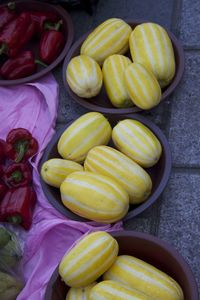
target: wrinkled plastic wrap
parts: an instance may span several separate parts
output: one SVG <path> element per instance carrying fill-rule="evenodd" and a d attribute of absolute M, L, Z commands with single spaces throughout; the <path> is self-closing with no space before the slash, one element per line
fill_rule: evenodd
<path fill-rule="evenodd" d="M 18 295 L 24 286 L 24 281 L 22 268 L 21 261 L 23 255 L 24 245 L 26 237 L 25 231 L 19 227 L 13 226 L 9 224 L 5 223 L 1 223 L 0 226 L 0 300 L 15 300 Z"/>
<path fill-rule="evenodd" d="M 3 125 L 0 129 L 0 138 L 5 140 L 9 131 L 14 128 L 25 128 L 29 130 L 37 140 L 39 145 L 39 152 L 33 164 L 33 175 L 34 187 L 38 194 L 40 187 L 39 180 L 39 176 L 37 173 L 37 185 L 35 180 L 37 166 L 43 151 L 54 133 L 54 129 L 58 102 L 58 86 L 51 73 L 36 82 L 9 87 L 0 87 L 0 120 Z M 3 274 L 1 273 L 0 281 L 2 284 L 1 289 L 4 294 L 0 294 L 0 300 L 15 300 L 21 297 L 16 295 L 27 282 L 30 274 L 33 270 L 35 266 L 30 265 L 26 260 L 29 272 L 27 276 L 23 261 L 25 257 L 29 256 L 33 245 L 39 246 L 37 236 L 41 232 L 40 224 L 34 232 L 35 235 L 30 238 L 30 232 L 25 232 L 23 228 L 19 226 L 0 223 L 7 229 L 15 232 L 15 236 L 13 236 L 11 244 L 14 244 L 14 241 L 18 240 L 13 249 L 9 249 L 11 256 L 7 259 L 5 250 L 1 255 L 5 254 L 2 260 L 6 258 L 7 262 L 2 262 L 0 270 Z M 40 191 L 35 211 L 35 215 L 32 227 L 34 227 L 38 221 L 37 215 L 43 212 L 41 218 L 45 220 L 45 213 L 50 206 L 45 198 L 39 197 L 42 195 L 42 191 Z M 39 278 L 39 286 L 32 280 L 23 299 L 27 300 L 30 299 L 30 285 L 32 286 L 32 290 L 43 288 L 43 281 L 42 274 L 37 273 L 37 278 Z M 13 292 L 10 294 L 5 294 L 5 286 L 7 291 Z M 10 287 L 15 283 L 14 290 Z M 34 265 L 40 264 L 42 262 L 38 261 Z M 37 295 L 36 300 L 40 299 Z M 0 236 L 3 235 L 1 231 Z"/>

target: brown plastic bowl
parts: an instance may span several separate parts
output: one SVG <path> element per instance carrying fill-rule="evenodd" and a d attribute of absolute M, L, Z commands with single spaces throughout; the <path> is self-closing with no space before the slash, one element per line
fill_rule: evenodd
<path fill-rule="evenodd" d="M 131 255 L 143 260 L 151 264 L 166 273 L 174 279 L 179 283 L 183 290 L 185 300 L 198 300 L 198 291 L 196 282 L 193 274 L 189 266 L 182 257 L 175 249 L 165 242 L 151 235 L 132 231 L 123 231 L 117 232 L 110 233 L 115 237 L 119 244 L 119 255 Z M 58 273 L 58 268 L 56 268 L 48 284 L 46 289 L 45 300 L 64 300 L 68 291 L 69 287 L 65 285 Z"/>
<path fill-rule="evenodd" d="M 102 113 L 111 114 L 125 114 L 137 112 L 143 110 L 135 105 L 133 107 L 127 108 L 115 108 L 110 101 L 103 86 L 100 92 L 97 96 L 90 99 L 82 98 L 76 95 L 70 88 L 66 80 L 66 72 L 67 66 L 70 60 L 75 56 L 80 55 L 80 49 L 83 42 L 91 32 L 92 30 L 81 37 L 78 41 L 74 43 L 65 59 L 63 66 L 63 81 L 66 89 L 69 95 L 77 102 L 82 106 L 92 111 L 97 111 Z M 176 66 L 176 70 L 175 75 L 172 81 L 167 87 L 162 90 L 162 96 L 161 101 L 165 100 L 175 89 L 179 83 L 183 74 L 184 68 L 184 53 L 181 44 L 178 40 L 174 35 L 174 34 L 167 30 L 173 46 L 175 57 Z M 126 22 L 133 28 L 142 23 L 146 22 L 148 21 L 134 20 L 127 20 Z"/>
<path fill-rule="evenodd" d="M 116 125 L 118 121 L 129 118 L 130 119 L 134 119 L 139 121 L 145 125 L 156 135 L 160 142 L 162 146 L 162 154 L 160 159 L 158 163 L 154 166 L 148 169 L 146 169 L 151 177 L 153 183 L 153 187 L 152 192 L 148 199 L 140 205 L 131 205 L 128 214 L 124 217 L 124 221 L 132 218 L 141 213 L 145 210 L 151 205 L 159 198 L 165 187 L 168 181 L 170 175 L 171 169 L 171 154 L 169 145 L 167 139 L 159 128 L 145 117 L 135 114 L 130 115 L 108 115 L 107 117 L 112 127 Z M 86 222 L 90 220 L 84 218 L 77 215 L 72 212 L 62 204 L 60 193 L 59 189 L 57 189 L 45 183 L 41 177 L 41 182 L 43 190 L 49 202 L 61 213 L 68 218 L 78 221 Z M 70 122 L 56 133 L 51 141 L 48 145 L 45 151 L 41 161 L 40 168 L 44 162 L 50 159 L 60 157 L 57 150 L 57 144 L 59 139 L 61 135 L 64 131 L 72 122 Z M 114 146 L 111 142 L 109 145 Z"/>
<path fill-rule="evenodd" d="M 55 68 L 65 57 L 73 41 L 74 36 L 74 32 L 73 25 L 70 15 L 61 7 L 57 5 L 52 5 L 36 1 L 14 1 L 16 4 L 16 11 L 21 12 L 25 10 L 34 10 L 44 12 L 54 12 L 63 22 L 63 26 L 62 24 L 61 30 L 65 37 L 66 41 L 63 49 L 59 56 L 52 63 L 46 67 L 38 66 L 37 68 L 37 72 L 30 76 L 14 80 L 6 80 L 0 77 L 0 86 L 9 86 L 14 85 L 21 84 L 34 81 L 45 75 Z M 34 39 L 24 48 L 27 50 L 32 50 L 38 58 L 38 51 L 39 39 Z M 5 6 L 5 4 L 0 6 L 0 7 Z"/>

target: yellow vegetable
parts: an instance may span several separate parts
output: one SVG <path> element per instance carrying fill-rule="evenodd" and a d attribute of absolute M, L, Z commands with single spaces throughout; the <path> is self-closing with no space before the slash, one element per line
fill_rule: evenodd
<path fill-rule="evenodd" d="M 128 50 L 129 38 L 132 30 L 130 26 L 125 22 L 121 19 L 116 18 L 112 18 L 107 20 L 101 24 L 94 30 L 89 35 L 83 43 L 81 47 L 81 53 L 89 56 L 96 60 L 99 64 L 103 64 L 104 60 L 109 56 L 113 54 L 124 54 Z"/>
<path fill-rule="evenodd" d="M 182 300 L 184 299 L 182 290 L 178 283 L 168 275 L 149 264 L 141 260 L 131 256 L 123 255 L 118 257 L 114 264 L 112 266 L 104 275 L 104 280 L 114 280 L 125 284 L 131 288 L 135 288 L 156 300 L 164 299 L 165 300 Z"/>
<path fill-rule="evenodd" d="M 89 300 L 90 293 L 92 288 L 98 283 L 95 282 L 85 287 L 77 288 L 70 288 L 67 294 L 66 300 Z"/>
<path fill-rule="evenodd" d="M 103 176 L 99 174 L 95 174 L 88 172 L 76 172 L 69 175 L 60 186 L 62 203 L 72 211 L 78 215 L 98 222 L 107 223 L 112 223 L 121 219 L 122 219 L 127 212 L 129 207 L 129 200 L 127 192 L 115 181 L 107 176 Z"/>
<path fill-rule="evenodd" d="M 143 202 L 150 195 L 152 186 L 152 182 L 150 177 L 146 171 L 142 169 L 139 165 L 122 153 L 110 147 L 106 146 L 99 146 L 90 150 L 85 161 L 84 168 L 87 171 L 98 173 L 109 177 L 115 180 L 126 190 L 129 195 L 129 201 L 133 204 L 137 204 Z"/>
<path fill-rule="evenodd" d="M 90 293 L 90 300 L 155 300 L 155 298 L 151 297 L 151 298 L 146 295 L 135 289 L 131 289 L 124 284 L 119 283 L 115 281 L 107 280 L 99 283 L 93 287 Z"/>
<path fill-rule="evenodd" d="M 110 56 L 104 61 L 103 68 L 103 75 L 105 88 L 109 98 L 113 105 L 113 106 L 118 107 L 129 107 L 133 105 L 132 101 L 131 101 L 126 88 L 125 84 L 124 73 L 127 66 L 131 64 L 131 60 L 127 57 L 126 57 L 122 55 L 116 54 L 111 56 Z"/>
<path fill-rule="evenodd" d="M 74 172 L 83 170 L 83 167 L 79 164 L 75 162 L 67 160 L 55 158 L 47 161 L 42 165 L 41 174 L 43 180 L 48 184 L 55 187 L 59 188 L 61 184 L 68 175 Z"/>
<path fill-rule="evenodd" d="M 69 252 L 65 254 L 61 261 L 59 265 L 59 273 L 63 280 L 68 286 L 73 287 L 83 287 L 87 286 L 92 283 L 106 271 L 107 271 L 114 262 L 118 254 L 118 244 L 116 240 L 109 234 L 102 231 L 91 233 L 86 236 L 77 243 Z"/>
<path fill-rule="evenodd" d="M 143 66 L 137 63 L 133 63 L 127 67 L 125 71 L 125 82 L 128 93 L 131 99 L 135 105 L 143 109 L 150 109 L 155 106 L 160 102 L 161 98 L 161 90 L 158 82 L 155 76 Z"/>
<path fill-rule="evenodd" d="M 173 47 L 170 39 L 165 29 L 158 24 L 150 23 L 144 23 L 135 27 L 133 31 L 130 36 L 130 40 L 129 41 L 131 54 L 133 61 L 141 64 L 153 72 L 162 87 L 167 86 L 173 78 L 175 73 L 175 61 Z"/>
<path fill-rule="evenodd" d="M 105 117 L 100 113 L 94 112 L 90 112 L 85 114 L 72 123 L 64 132 L 61 136 L 58 143 L 58 151 L 61 156 L 66 159 L 72 160 L 78 162 L 83 162 L 89 150 L 95 146 L 99 145 L 103 145 L 108 143 L 111 137 L 111 133 L 112 129 L 109 123 Z"/>
<path fill-rule="evenodd" d="M 150 167 L 156 164 L 160 157 L 162 152 L 162 148 L 160 143 L 156 136 L 152 133 L 150 129 L 149 129 L 140 122 L 136 120 L 126 119 L 121 121 L 113 128 L 112 135 L 112 139 L 117 149 L 132 159 L 143 167 Z"/>
<path fill-rule="evenodd" d="M 66 73 L 66 79 L 70 87 L 74 93 L 80 97 L 87 98 L 91 98 L 97 95 L 100 91 L 102 86 L 102 82 L 103 78 L 101 69 L 100 67 L 95 60 L 88 56 L 84 55 L 82 55 L 72 58 L 68 65 Z"/>

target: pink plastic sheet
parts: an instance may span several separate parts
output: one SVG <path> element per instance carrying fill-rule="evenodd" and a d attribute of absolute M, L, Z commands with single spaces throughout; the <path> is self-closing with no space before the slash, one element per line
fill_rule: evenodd
<path fill-rule="evenodd" d="M 38 198 L 38 202 L 34 213 L 33 224 L 29 232 L 25 245 L 25 250 L 23 260 L 24 275 L 26 284 L 24 289 L 16 300 L 43 300 L 47 283 L 63 255 L 75 241 L 85 234 L 95 230 L 104 230 L 109 231 L 116 230 L 120 230 L 122 224 L 118 223 L 112 226 L 108 225 L 103 226 L 94 222 L 84 223 L 74 221 L 66 219 L 49 204 L 43 193 L 40 183 L 39 175 L 37 169 L 38 164 L 44 150 L 54 133 L 54 128 L 57 114 L 58 98 L 58 87 L 57 83 L 52 75 L 49 75 L 38 82 L 8 88 L 4 87 L 0 87 L 0 118 L 1 122 L 0 131 L 0 137 L 5 139 L 7 134 L 11 129 L 20 127 L 27 128 L 39 142 L 39 151 L 32 163 L 34 184 Z"/>

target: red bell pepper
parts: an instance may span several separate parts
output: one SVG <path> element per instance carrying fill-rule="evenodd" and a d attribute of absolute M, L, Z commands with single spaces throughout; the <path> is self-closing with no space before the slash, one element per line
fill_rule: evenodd
<path fill-rule="evenodd" d="M 3 176 L 4 178 L 4 170 L 2 165 L 0 165 L 0 201 L 2 200 L 7 191 L 7 187 L 3 181 L 2 180 Z"/>
<path fill-rule="evenodd" d="M 0 201 L 2 200 L 6 193 L 8 188 L 7 187 L 3 181 L 2 180 L 2 179 L 4 175 L 4 171 L 3 166 L 0 165 Z"/>
<path fill-rule="evenodd" d="M 0 178 L 2 178 L 4 174 L 4 170 L 2 165 L 0 165 Z"/>
<path fill-rule="evenodd" d="M 14 79 L 23 78 L 27 76 L 29 76 L 35 72 L 37 64 L 41 64 L 45 67 L 47 66 L 38 60 L 35 60 L 34 55 L 31 51 L 23 51 L 14 58 L 9 59 L 4 63 L 0 69 L 0 74 L 3 78 L 12 80 Z"/>
<path fill-rule="evenodd" d="M 15 164 L 12 164 L 5 169 L 4 176 L 4 181 L 9 187 L 13 187 L 17 188 L 18 187 L 27 186 L 32 180 L 32 171 L 29 165 L 24 163 L 17 163 L 19 164 L 13 163 Z"/>
<path fill-rule="evenodd" d="M 0 201 L 2 201 L 8 189 L 6 185 L 1 181 L 0 182 Z"/>
<path fill-rule="evenodd" d="M 33 11 L 28 12 L 30 13 L 33 22 L 34 20 L 35 24 L 35 30 L 37 34 L 41 35 L 44 30 L 45 26 L 45 23 L 49 22 L 53 22 L 53 23 L 58 21 L 58 17 L 52 12 L 45 12 Z"/>
<path fill-rule="evenodd" d="M 59 55 L 63 48 L 65 43 L 65 39 L 63 34 L 59 31 L 58 31 L 62 22 L 63 21 L 59 21 L 56 25 L 52 27 L 51 25 L 47 24 L 46 28 L 50 29 L 50 30 L 43 32 L 42 36 L 41 37 L 39 48 L 39 55 L 42 61 L 48 64 L 52 63 L 57 57 Z"/>
<path fill-rule="evenodd" d="M 2 66 L 0 70 L 0 73 L 3 78 L 13 80 L 11 79 L 15 79 L 22 78 L 28 76 L 32 74 L 36 71 L 36 64 L 35 62 L 33 53 L 30 51 L 24 51 L 16 56 L 15 58 L 11 58 L 6 61 Z"/>
<path fill-rule="evenodd" d="M 4 140 L 0 139 L 0 164 L 2 161 L 3 163 L 6 157 L 6 142 Z"/>
<path fill-rule="evenodd" d="M 12 21 L 5 26 L 0 34 L 0 54 L 5 53 L 9 56 L 11 57 L 15 57 L 20 51 L 27 42 L 31 39 L 35 32 L 35 24 L 36 23 L 32 22 L 30 14 L 26 12 L 20 14 L 17 18 Z"/>
<path fill-rule="evenodd" d="M 38 143 L 37 141 L 32 135 L 29 131 L 23 128 L 18 128 L 10 131 L 7 136 L 6 141 L 8 145 L 7 148 L 7 153 L 8 157 L 18 163 L 22 161 L 26 161 L 27 160 L 35 154 L 37 153 L 38 149 Z"/>
<path fill-rule="evenodd" d="M 36 201 L 36 194 L 34 190 L 30 187 L 28 186 L 24 186 L 26 187 L 21 187 L 17 189 L 14 188 L 9 190 L 8 191 L 3 199 L 0 204 L 0 221 L 5 222 L 9 222 L 14 224 L 18 224 L 22 226 L 27 230 L 29 229 L 32 223 L 32 219 L 33 211 Z"/>
<path fill-rule="evenodd" d="M 10 2 L 6 5 L 8 6 L 4 6 L 0 8 L 0 29 L 1 31 L 4 26 L 15 18 L 16 18 L 16 15 L 14 11 L 15 7 L 15 3 L 14 2 Z"/>
<path fill-rule="evenodd" d="M 9 50 L 9 55 L 11 58 L 16 56 L 21 50 L 31 39 L 35 33 L 35 26 L 34 22 L 30 21 L 29 25 L 27 27 L 25 32 L 21 38 L 18 45 L 14 48 Z"/>

